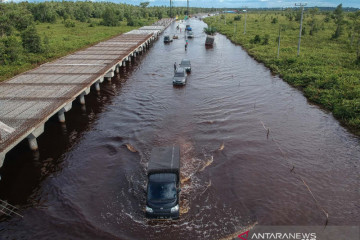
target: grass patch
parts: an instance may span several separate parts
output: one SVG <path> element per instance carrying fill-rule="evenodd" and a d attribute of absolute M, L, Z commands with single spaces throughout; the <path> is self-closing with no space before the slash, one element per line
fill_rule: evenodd
<path fill-rule="evenodd" d="M 351 34 L 350 19 L 345 18 L 349 24 L 344 27 L 344 33 L 336 40 L 331 38 L 336 28 L 334 20 L 325 19 L 326 15 L 319 14 L 314 17 L 309 14 L 304 14 L 305 18 L 303 24 L 305 30 L 301 40 L 300 56 L 297 56 L 297 50 L 299 31 L 299 22 L 294 20 L 290 21 L 284 13 L 248 13 L 246 21 L 246 34 L 244 34 L 245 14 L 237 21 L 233 21 L 235 14 L 226 14 L 226 20 L 220 16 L 216 16 L 203 19 L 207 24 L 226 36 L 233 42 L 242 46 L 252 56 L 257 60 L 262 62 L 274 72 L 278 74 L 290 84 L 302 90 L 309 100 L 332 112 L 335 117 L 357 134 L 360 133 L 360 65 L 357 61 L 356 46 L 351 44 Z M 317 24 L 317 30 L 310 33 L 313 18 Z M 277 56 L 279 28 L 281 33 L 279 58 Z"/>

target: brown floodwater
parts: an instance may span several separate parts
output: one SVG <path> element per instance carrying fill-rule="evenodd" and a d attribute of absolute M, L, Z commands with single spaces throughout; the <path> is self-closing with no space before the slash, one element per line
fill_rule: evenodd
<path fill-rule="evenodd" d="M 342 127 L 330 114 L 307 102 L 304 96 L 250 57 L 242 48 L 233 44 L 221 34 L 216 35 L 214 48 L 204 48 L 205 36 L 202 29 L 207 25 L 194 18 L 190 22 L 196 37 L 189 40 L 188 50 L 184 50 L 185 40 L 183 31 L 171 44 L 165 45 L 160 38 L 150 49 L 129 66 L 122 68 L 119 75 L 101 85 L 101 92 L 97 95 L 94 90 L 86 98 L 86 110 L 77 103 L 66 115 L 66 125 L 59 124 L 56 118 L 49 119 L 44 132 L 38 139 L 40 150 L 34 153 L 29 150 L 25 141 L 9 152 L 1 170 L 0 197 L 17 206 L 24 217 L 2 217 L 0 223 L 0 239 L 216 239 L 229 238 L 254 225 L 299 225 L 320 226 L 325 224 L 326 218 L 323 210 L 329 214 L 328 225 L 358 225 L 360 219 L 359 194 L 359 168 L 360 150 L 359 139 Z M 180 144 L 182 169 L 181 216 L 178 221 L 148 222 L 144 216 L 146 175 L 146 166 L 153 146 Z M 179 63 L 182 58 L 189 58 L 193 66 L 185 87 L 172 87 L 173 63 Z M 169 35 L 177 32 L 175 23 L 166 30 Z M 133 146 L 138 152 L 129 151 L 127 144 Z M 312 196 L 306 185 L 310 187 Z"/>

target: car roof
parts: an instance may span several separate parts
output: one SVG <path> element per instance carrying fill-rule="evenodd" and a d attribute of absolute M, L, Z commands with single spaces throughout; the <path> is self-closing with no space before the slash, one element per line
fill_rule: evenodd
<path fill-rule="evenodd" d="M 185 71 L 185 69 L 180 67 L 176 69 L 176 73 L 181 73 Z"/>
<path fill-rule="evenodd" d="M 176 174 L 174 173 L 154 173 L 156 174 L 151 174 L 149 177 L 149 181 L 154 182 L 176 182 Z"/>

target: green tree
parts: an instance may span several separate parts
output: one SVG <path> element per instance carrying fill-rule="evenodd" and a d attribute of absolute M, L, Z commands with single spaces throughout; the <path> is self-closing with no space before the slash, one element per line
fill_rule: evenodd
<path fill-rule="evenodd" d="M 26 50 L 31 53 L 39 53 L 43 51 L 41 39 L 34 25 L 31 25 L 21 33 L 22 44 L 25 50 Z"/>
<path fill-rule="evenodd" d="M 332 36 L 333 39 L 336 39 L 340 37 L 343 31 L 344 17 L 342 6 L 340 3 L 334 11 L 334 15 L 335 23 L 337 26 L 335 32 Z"/>
<path fill-rule="evenodd" d="M 106 26 L 117 26 L 119 23 L 118 19 L 113 9 L 108 7 L 107 7 L 103 15 L 103 20 L 102 24 Z"/>
<path fill-rule="evenodd" d="M 319 28 L 318 26 L 318 22 L 316 18 L 317 13 L 318 15 L 319 9 L 315 7 L 316 8 L 309 9 L 309 12 L 311 16 L 311 18 L 308 23 L 309 26 L 310 24 L 310 29 L 309 33 L 310 35 L 314 35 L 318 30 Z"/>
<path fill-rule="evenodd" d="M 22 54 L 23 49 L 19 40 L 14 36 L 7 36 L 9 37 L 4 37 L 0 39 L 0 63 L 4 64 L 5 65 L 13 63 L 19 60 L 19 59 Z"/>
<path fill-rule="evenodd" d="M 156 15 L 158 19 L 162 19 L 163 17 L 163 13 L 161 9 L 159 9 L 156 11 Z"/>
<path fill-rule="evenodd" d="M 47 2 L 43 2 L 45 3 L 34 4 L 31 10 L 35 20 L 36 21 L 44 22 L 55 23 L 56 21 L 57 14 L 53 7 Z"/>
<path fill-rule="evenodd" d="M 141 8 L 145 8 L 151 3 L 149 2 L 141 2 L 140 5 Z"/>
<path fill-rule="evenodd" d="M 11 22 L 8 16 L 4 14 L 5 15 L 0 15 L 0 37 L 7 36 L 11 35 L 13 31 L 12 23 Z"/>
<path fill-rule="evenodd" d="M 349 17 L 352 21 L 352 24 L 351 28 L 352 32 L 351 33 L 351 41 L 350 46 L 352 46 L 354 41 L 355 36 L 357 35 L 360 19 L 360 10 L 354 13 L 350 13 L 349 16 Z"/>
<path fill-rule="evenodd" d="M 34 19 L 32 13 L 25 8 L 20 6 L 16 9 L 14 9 L 8 13 L 9 19 L 11 19 L 11 24 L 19 31 L 26 29 L 26 28 L 34 23 Z"/>

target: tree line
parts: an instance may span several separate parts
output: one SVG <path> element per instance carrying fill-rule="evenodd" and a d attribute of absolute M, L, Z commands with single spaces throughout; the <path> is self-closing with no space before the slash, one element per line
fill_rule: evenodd
<path fill-rule="evenodd" d="M 11 64 L 17 61 L 22 53 L 41 53 L 46 51 L 47 38 L 41 39 L 36 29 L 36 24 L 43 23 L 47 23 L 52 24 L 61 22 L 68 28 L 75 27 L 77 21 L 84 22 L 88 22 L 90 27 L 94 27 L 99 24 L 105 26 L 119 26 L 123 21 L 129 26 L 143 26 L 145 21 L 149 19 L 158 19 L 170 17 L 170 8 L 165 6 L 149 7 L 149 2 L 144 2 L 137 6 L 126 4 L 119 4 L 107 2 L 95 2 L 85 1 L 71 2 L 64 1 L 60 2 L 51 2 L 31 3 L 27 2 L 13 3 L 0 3 L 0 64 Z M 186 7 L 174 7 L 171 12 L 173 16 L 186 14 Z M 195 13 L 201 11 L 205 9 L 192 8 L 190 13 Z M 101 19 L 101 21 L 92 21 L 95 19 Z"/>

